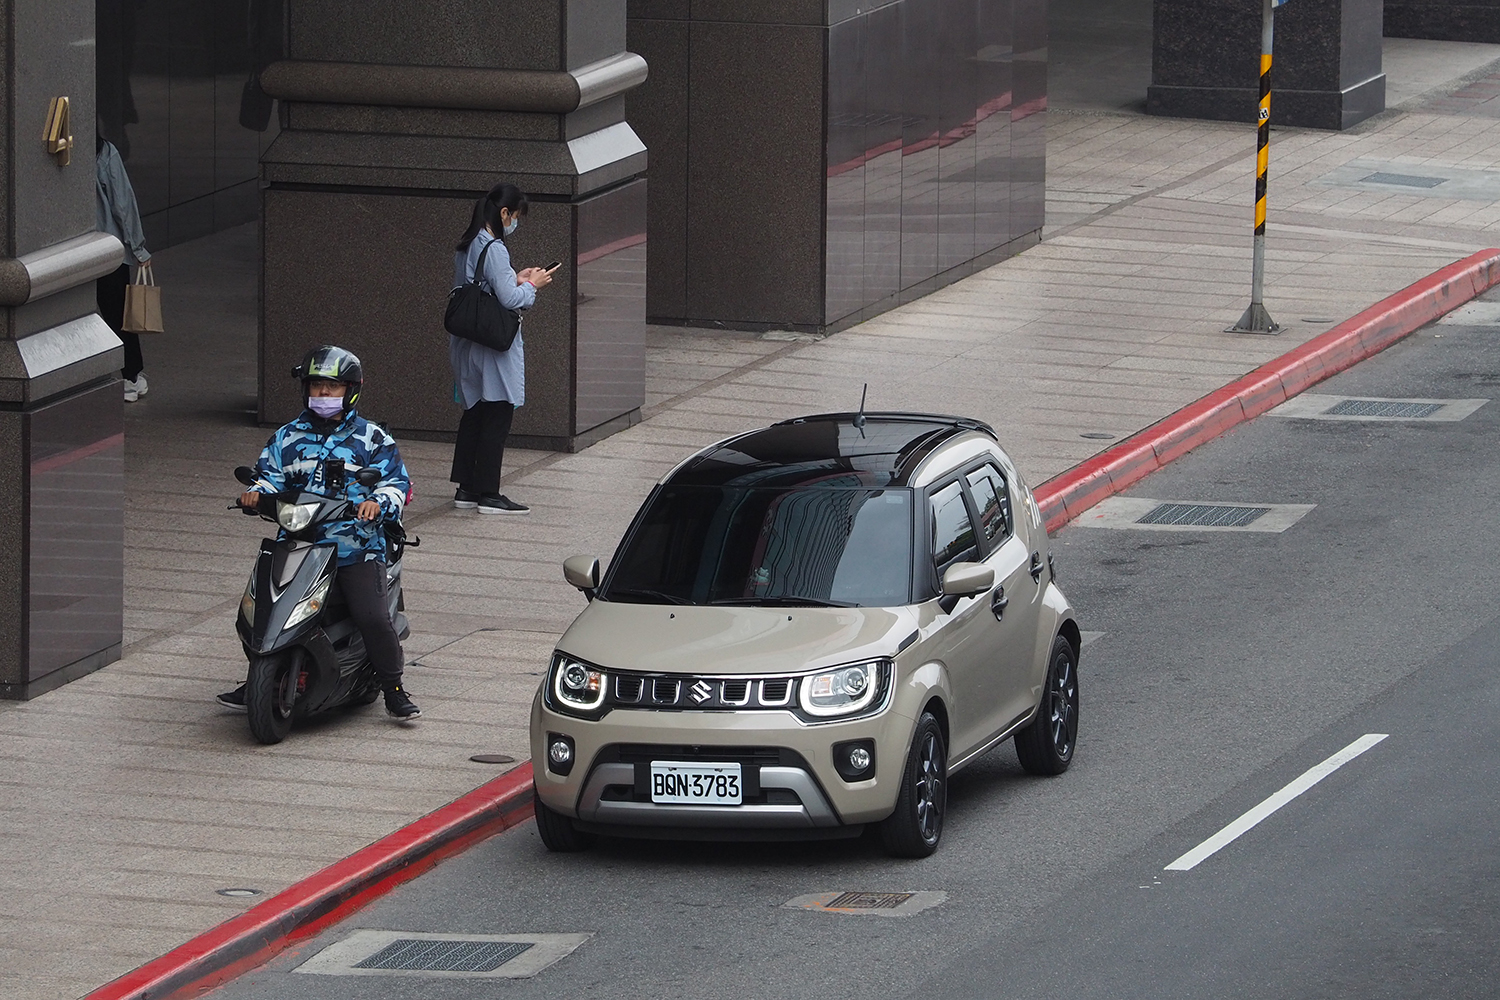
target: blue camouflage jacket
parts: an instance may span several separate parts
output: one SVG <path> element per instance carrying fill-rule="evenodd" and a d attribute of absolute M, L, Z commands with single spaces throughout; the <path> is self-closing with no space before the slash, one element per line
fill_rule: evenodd
<path fill-rule="evenodd" d="M 280 493 L 293 483 L 312 492 L 332 494 L 324 477 L 324 463 L 329 459 L 341 459 L 345 464 L 347 496 L 354 505 L 371 498 L 380 505 L 383 517 L 371 522 L 352 520 L 323 525 L 319 540 L 337 542 L 340 566 L 385 558 L 386 546 L 381 525 L 385 519 L 399 519 L 409 497 L 410 479 L 394 439 L 379 426 L 352 412 L 331 430 L 319 431 L 328 424 L 305 413 L 274 432 L 257 462 L 255 492 Z M 353 474 L 365 467 L 379 469 L 383 477 L 372 490 L 357 483 Z"/>

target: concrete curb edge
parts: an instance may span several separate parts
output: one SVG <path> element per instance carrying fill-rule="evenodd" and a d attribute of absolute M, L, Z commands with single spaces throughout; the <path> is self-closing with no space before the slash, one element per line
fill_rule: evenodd
<path fill-rule="evenodd" d="M 86 995 L 82 1000 L 160 1000 L 204 992 L 232 979 L 341 920 L 387 892 L 473 844 L 520 823 L 532 814 L 532 768 L 527 762 L 161 956 Z M 1487 249 L 1442 268 L 1313 339 L 1046 482 L 1035 491 L 1048 532 L 1056 531 L 1087 509 L 1210 440 L 1387 347 L 1500 282 L 1500 249 Z"/>
<path fill-rule="evenodd" d="M 243 913 L 208 930 L 162 956 L 87 994 L 82 1000 L 160 1000 L 203 993 L 265 963 L 280 952 L 321 932 L 390 890 L 430 869 L 438 862 L 527 819 L 532 814 L 532 770 L 529 761 L 488 782 L 452 802 L 306 878 Z"/>
<path fill-rule="evenodd" d="M 1298 347 L 1179 410 L 1043 484 L 1034 491 L 1048 532 L 1054 532 L 1106 497 L 1119 492 L 1177 458 L 1356 363 L 1379 352 L 1500 282 L 1500 249 L 1486 249 L 1440 269 Z"/>

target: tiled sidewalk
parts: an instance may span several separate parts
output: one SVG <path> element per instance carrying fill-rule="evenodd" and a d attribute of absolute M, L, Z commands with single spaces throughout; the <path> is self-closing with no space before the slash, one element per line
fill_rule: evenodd
<path fill-rule="evenodd" d="M 204 406 L 202 381 L 155 359 L 193 353 L 147 344 L 153 394 L 127 414 L 127 654 L 121 662 L 28 704 L 0 703 L 0 755 L 6 762 L 0 832 L 18 859 L 0 875 L 0 996 L 74 998 L 250 904 L 214 891 L 240 885 L 270 893 L 473 787 L 497 772 L 467 759 L 486 750 L 525 755 L 525 712 L 551 642 L 582 605 L 557 566 L 577 551 L 607 556 L 649 485 L 681 457 L 723 435 L 803 412 L 855 406 L 867 381 L 871 408 L 958 411 L 993 422 L 1034 484 L 1108 445 L 1083 433 L 1126 436 L 1441 266 L 1500 240 L 1500 204 L 1347 179 L 1349 164 L 1384 163 L 1396 174 L 1489 169 L 1500 141 L 1500 118 L 1395 111 L 1341 135 L 1280 129 L 1273 139 L 1268 307 L 1287 332 L 1253 339 L 1222 333 L 1247 303 L 1254 132 L 1247 126 L 1054 111 L 1049 126 L 1049 238 L 1028 253 L 848 331 L 813 344 L 700 331 L 653 330 L 647 420 L 577 455 L 508 455 L 507 491 L 535 507 L 528 518 L 482 518 L 445 507 L 447 446 L 415 441 L 403 445 L 421 497 L 411 519 L 424 544 L 407 558 L 409 684 L 425 715 L 407 731 L 368 710 L 326 720 L 269 749 L 252 744 L 241 716 L 220 712 L 209 700 L 244 671 L 231 621 L 261 524 L 222 509 L 234 490 L 228 469 L 250 458 L 266 436 L 243 416 L 253 394 L 252 288 L 240 232 L 160 255 L 162 279 L 228 296 L 237 320 L 207 320 L 208 310 L 182 300 L 173 334 L 223 357 L 231 405 Z"/>

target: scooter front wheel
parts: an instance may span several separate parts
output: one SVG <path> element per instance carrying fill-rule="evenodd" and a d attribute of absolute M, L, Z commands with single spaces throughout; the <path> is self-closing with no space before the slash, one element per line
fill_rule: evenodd
<path fill-rule="evenodd" d="M 281 742 L 289 732 L 291 727 L 300 671 L 296 658 L 290 651 L 279 655 L 251 658 L 246 686 L 246 705 L 250 729 L 254 737 L 262 744 L 275 744 Z"/>

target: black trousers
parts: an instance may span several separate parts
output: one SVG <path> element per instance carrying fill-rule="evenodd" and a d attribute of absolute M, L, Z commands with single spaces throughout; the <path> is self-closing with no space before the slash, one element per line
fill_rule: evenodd
<path fill-rule="evenodd" d="M 101 317 L 106 323 L 123 341 L 125 348 L 122 376 L 127 380 L 133 381 L 142 372 L 144 365 L 139 336 L 135 333 L 122 331 L 124 304 L 130 269 L 129 265 L 122 265 L 117 270 L 97 280 L 96 285 L 97 306 Z"/>
<path fill-rule="evenodd" d="M 504 448 L 512 424 L 514 405 L 509 402 L 480 401 L 464 411 L 459 426 L 450 479 L 464 491 L 483 494 L 498 494 Z"/>
<path fill-rule="evenodd" d="M 360 630 L 367 650 L 384 689 L 388 690 L 400 683 L 403 670 L 403 657 L 400 643 L 387 609 L 387 594 L 385 564 L 376 560 L 338 567 L 336 582 L 350 611 L 350 616 Z"/>

